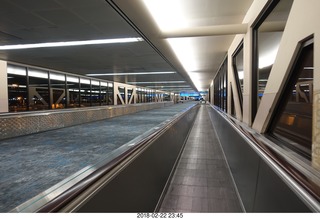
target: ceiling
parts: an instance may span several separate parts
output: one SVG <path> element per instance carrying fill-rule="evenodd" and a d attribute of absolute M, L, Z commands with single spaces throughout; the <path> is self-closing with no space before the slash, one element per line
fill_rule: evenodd
<path fill-rule="evenodd" d="M 107 73 L 127 73 L 127 75 L 103 75 L 94 77 L 119 82 L 136 84 L 176 92 L 190 92 L 196 90 L 200 91 L 208 89 L 215 73 L 222 62 L 235 35 L 206 36 L 175 38 L 185 49 L 185 54 L 192 54 L 194 65 L 191 73 L 197 76 L 198 81 L 197 85 L 186 66 L 170 45 L 170 41 L 163 37 L 162 31 L 146 7 L 142 0 L 33 0 L 2 0 L 0 10 L 0 45 L 7 45 L 67 41 L 75 41 L 116 38 L 143 37 L 144 41 L 120 44 L 109 44 L 63 47 L 8 50 L 0 50 L 0 59 L 15 62 L 68 72 L 81 75 Z M 167 10 L 160 12 L 167 15 L 181 9 L 188 15 L 188 28 L 213 26 L 218 25 L 241 24 L 244 17 L 253 0 L 161 0 L 168 3 Z M 176 1 L 184 2 L 176 9 L 171 4 Z M 165 74 L 155 74 L 154 72 L 171 72 L 172 70 L 177 73 Z M 152 72 L 154 73 L 140 75 L 131 73 Z M 192 51 L 188 45 L 193 45 Z"/>

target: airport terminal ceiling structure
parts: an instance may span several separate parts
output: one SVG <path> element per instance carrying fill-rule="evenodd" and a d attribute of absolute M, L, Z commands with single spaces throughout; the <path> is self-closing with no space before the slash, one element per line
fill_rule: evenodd
<path fill-rule="evenodd" d="M 224 58 L 235 33 L 230 32 L 233 26 L 235 32 L 241 32 L 238 28 L 243 28 L 242 21 L 253 0 L 183 0 L 157 1 L 163 5 L 158 7 L 160 14 L 165 15 L 175 25 L 166 30 L 161 27 L 146 0 L 106 0 L 48 0 L 44 1 L 5 0 L 1 2 L 0 45 L 34 44 L 52 42 L 67 42 L 125 38 L 138 39 L 137 42 L 54 47 L 7 50 L 0 50 L 0 59 L 14 62 L 103 79 L 174 92 L 189 91 L 202 91 L 208 89 L 213 78 Z M 198 28 L 202 28 L 202 32 L 197 34 Z M 181 58 L 181 54 L 188 55 Z M 221 29 L 223 26 L 228 29 Z"/>

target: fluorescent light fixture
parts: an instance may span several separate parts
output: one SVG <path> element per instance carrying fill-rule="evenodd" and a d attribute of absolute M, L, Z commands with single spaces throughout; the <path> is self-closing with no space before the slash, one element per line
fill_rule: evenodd
<path fill-rule="evenodd" d="M 126 82 L 129 84 L 161 84 L 159 83 L 164 84 L 179 83 L 185 83 L 185 81 L 159 81 L 157 82 Z"/>
<path fill-rule="evenodd" d="M 185 85 L 177 86 L 179 85 L 175 86 L 163 86 L 159 85 L 161 86 L 147 86 L 145 87 L 154 88 L 189 88 L 190 86 L 189 85 Z"/>
<path fill-rule="evenodd" d="M 183 8 L 185 1 L 186 0 L 157 0 L 159 1 L 153 0 L 143 0 L 144 3 L 148 9 L 151 13 L 160 30 L 165 31 L 174 30 L 172 29 L 180 28 L 184 28 L 188 27 L 188 22 L 187 24 L 186 19 L 188 16 L 187 11 Z"/>
<path fill-rule="evenodd" d="M 114 76 L 131 75 L 144 75 L 157 74 L 155 75 L 162 74 L 173 74 L 177 73 L 173 71 L 170 71 L 166 72 L 139 72 L 123 73 L 102 73 L 88 74 L 85 75 L 89 76 Z"/>
<path fill-rule="evenodd" d="M 79 41 L 57 42 L 40 43 L 30 44 L 7 45 L 0 46 L 0 50 L 5 50 L 24 49 L 39 48 L 56 47 L 75 46 L 89 45 L 108 44 L 123 43 L 127 43 L 143 41 L 143 39 L 138 37 L 134 37 L 136 38 L 128 38 L 108 39 L 93 40 Z"/>
<path fill-rule="evenodd" d="M 184 0 L 142 0 L 153 17 L 159 28 L 163 32 L 170 32 L 170 30 L 181 29 L 192 27 L 192 18 L 190 21 L 190 16 L 189 11 L 193 10 L 188 3 Z M 171 39 L 167 39 L 168 42 L 181 64 L 184 68 L 186 72 L 190 75 L 191 72 L 199 70 L 198 61 L 196 50 L 194 46 L 196 43 L 196 39 L 192 38 L 173 38 Z M 198 90 L 201 88 L 201 82 L 199 78 L 191 78 L 191 79 Z"/>

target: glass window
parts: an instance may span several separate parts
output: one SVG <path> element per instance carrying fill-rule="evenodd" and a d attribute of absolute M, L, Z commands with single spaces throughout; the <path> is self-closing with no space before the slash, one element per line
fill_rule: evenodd
<path fill-rule="evenodd" d="M 242 111 L 243 95 L 243 86 L 244 70 L 243 66 L 244 60 L 243 47 L 243 43 L 241 43 L 239 47 L 235 52 L 233 56 L 233 69 L 234 75 L 236 82 L 240 105 Z"/>
<path fill-rule="evenodd" d="M 40 70 L 34 69 L 29 69 L 28 73 L 29 79 L 28 96 L 29 94 L 29 109 L 32 110 L 44 110 L 49 109 L 50 103 L 49 86 L 48 73 L 49 72 Z"/>
<path fill-rule="evenodd" d="M 122 99 L 122 101 L 121 100 L 119 96 L 117 96 L 117 102 L 118 100 L 117 104 L 120 105 L 125 104 L 125 88 L 123 87 L 118 87 L 118 90 L 120 95 Z M 123 104 L 122 102 L 123 101 Z"/>
<path fill-rule="evenodd" d="M 236 116 L 235 109 L 234 99 L 233 95 L 232 95 L 231 96 L 231 115 L 235 117 Z M 233 94 L 233 90 L 231 82 L 230 84 L 231 94 L 232 94 Z"/>
<path fill-rule="evenodd" d="M 64 74 L 54 73 L 50 73 L 50 85 L 51 93 L 50 91 L 51 96 L 50 100 L 51 108 L 54 109 L 61 109 L 66 108 L 66 79 Z"/>
<path fill-rule="evenodd" d="M 140 88 L 136 88 L 137 99 L 137 103 L 142 103 L 142 93 Z"/>
<path fill-rule="evenodd" d="M 91 80 L 91 97 L 92 103 L 91 101 L 92 106 L 100 106 L 101 104 L 101 97 L 102 97 L 100 93 L 100 83 L 99 81 Z"/>
<path fill-rule="evenodd" d="M 80 105 L 80 88 L 79 77 L 69 76 L 67 76 L 67 93 L 68 97 L 67 100 L 67 106 L 72 108 L 73 107 L 79 107 Z"/>
<path fill-rule="evenodd" d="M 24 111 L 28 110 L 28 98 L 26 68 L 17 66 L 8 65 L 7 69 L 8 75 L 7 74 L 8 82 L 8 96 L 9 108 L 9 112 L 13 112 Z"/>
<path fill-rule="evenodd" d="M 132 96 L 133 92 L 133 90 L 134 89 L 130 88 L 126 91 L 128 91 L 128 104 L 132 104 L 134 103 L 134 100 L 131 101 L 133 102 L 130 103 L 131 96 L 132 98 L 135 98 L 133 97 Z"/>
<path fill-rule="evenodd" d="M 106 105 L 114 105 L 113 94 L 114 94 L 112 82 L 104 82 L 75 76 L 57 72 L 51 72 L 44 70 L 24 67 L 8 64 L 7 68 L 8 90 L 8 94 L 9 112 L 14 112 L 30 110 L 61 109 L 69 107 L 84 107 Z M 130 94 L 132 96 L 132 90 Z"/>
<path fill-rule="evenodd" d="M 101 101 L 102 105 L 108 105 L 108 83 L 104 82 L 101 82 Z"/>
<path fill-rule="evenodd" d="M 165 93 L 163 96 L 163 100 L 166 101 L 170 101 L 171 100 L 170 95 L 169 93 Z"/>
<path fill-rule="evenodd" d="M 227 59 L 225 59 L 220 68 L 214 80 L 214 105 L 215 105 L 222 109 L 223 111 L 227 112 L 227 95 L 228 97 L 227 91 L 228 87 L 227 86 L 228 77 L 227 79 Z"/>
<path fill-rule="evenodd" d="M 90 79 L 88 79 L 80 78 L 80 106 L 83 107 L 87 107 L 91 106 L 91 84 Z"/>
<path fill-rule="evenodd" d="M 113 83 L 108 83 L 108 105 L 113 105 L 114 103 L 114 96 Z"/>
<path fill-rule="evenodd" d="M 289 147 L 310 159 L 311 157 L 312 133 L 312 115 L 313 93 L 313 72 L 314 68 L 313 61 L 313 43 L 308 42 L 303 48 L 298 56 L 285 89 L 279 103 L 278 110 L 274 111 L 278 113 L 274 116 L 274 123 L 271 127 L 270 135 L 283 142 Z"/>
<path fill-rule="evenodd" d="M 252 107 L 253 107 L 252 111 L 253 121 L 255 116 L 265 89 L 269 76 L 277 55 L 280 43 L 287 20 L 292 6 L 293 0 L 270 0 L 267 8 L 259 18 L 254 27 L 253 31 L 254 37 L 253 36 L 254 59 L 253 63 L 252 92 L 255 97 L 253 97 Z"/>

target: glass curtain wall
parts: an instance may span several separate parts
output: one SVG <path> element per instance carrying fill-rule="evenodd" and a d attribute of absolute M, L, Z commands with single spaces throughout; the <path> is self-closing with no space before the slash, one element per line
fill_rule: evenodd
<path fill-rule="evenodd" d="M 91 80 L 91 105 L 94 106 L 100 106 L 101 104 L 101 96 L 102 98 L 100 87 L 100 83 L 99 81 Z"/>
<path fill-rule="evenodd" d="M 227 85 L 228 81 L 227 74 L 227 59 L 225 59 L 218 72 L 214 80 L 214 104 L 222 110 L 226 112 L 228 107 L 227 104 L 227 99 L 228 95 L 227 90 L 228 89 Z"/>
<path fill-rule="evenodd" d="M 8 65 L 8 77 L 7 75 L 8 81 L 8 94 L 9 108 L 9 112 L 15 112 L 24 111 L 28 110 L 29 102 L 28 98 L 27 77 L 27 73 L 26 68 L 17 66 L 12 66 Z"/>
<path fill-rule="evenodd" d="M 49 76 L 47 71 L 38 70 L 34 69 L 28 69 L 29 83 L 28 89 L 29 101 L 29 110 L 41 110 L 50 109 L 50 101 L 49 80 Z"/>
<path fill-rule="evenodd" d="M 50 104 L 52 109 L 61 109 L 66 108 L 66 76 L 62 74 L 58 73 L 51 73 L 50 71 L 50 96 Z"/>
<path fill-rule="evenodd" d="M 9 112 L 15 112 L 33 110 L 61 109 L 68 108 L 85 107 L 107 105 L 114 105 L 114 87 L 112 82 L 102 81 L 95 79 L 91 79 L 75 75 L 52 71 L 26 67 L 8 64 L 7 70 L 8 88 L 8 94 Z M 138 102 L 142 103 L 156 101 L 155 95 L 155 91 L 143 88 L 139 88 L 137 91 Z M 125 102 L 125 87 L 120 87 L 119 91 L 124 102 Z M 133 89 L 128 89 L 128 102 L 133 94 Z M 118 96 L 116 100 L 120 104 L 122 104 Z"/>
<path fill-rule="evenodd" d="M 87 79 L 80 78 L 80 106 L 83 107 L 90 107 L 91 105 L 91 80 Z"/>
<path fill-rule="evenodd" d="M 312 135 L 312 120 L 313 98 L 313 91 L 314 65 L 313 61 L 314 57 L 314 51 L 313 44 L 308 41 L 301 50 L 298 56 L 285 89 L 280 99 L 278 109 L 274 111 L 276 112 L 273 123 L 270 129 L 270 135 L 283 143 L 290 148 L 309 159 L 311 159 Z"/>
<path fill-rule="evenodd" d="M 254 25 L 253 32 L 253 59 L 252 92 L 253 95 L 252 100 L 252 121 L 254 121 L 255 116 L 268 81 L 269 76 L 277 55 L 280 43 L 287 20 L 292 6 L 293 0 L 269 0 L 267 6 L 257 20 Z"/>
<path fill-rule="evenodd" d="M 126 91 L 128 92 L 128 104 L 130 104 L 130 100 L 133 94 L 133 90 L 134 89 L 130 88 Z M 132 100 L 131 104 L 134 104 L 134 101 Z"/>
<path fill-rule="evenodd" d="M 114 103 L 114 96 L 113 83 L 108 83 L 107 96 L 107 105 L 113 105 Z"/>
<path fill-rule="evenodd" d="M 67 106 L 71 108 L 78 107 L 80 107 L 80 81 L 79 77 L 71 76 L 67 76 L 67 89 L 68 95 L 67 102 Z"/>
<path fill-rule="evenodd" d="M 108 94 L 108 83 L 104 82 L 101 82 L 101 99 L 102 105 L 108 105 L 108 97 L 109 99 Z"/>
<path fill-rule="evenodd" d="M 243 44 L 242 42 L 233 55 L 233 59 L 232 61 L 233 67 L 234 77 L 236 81 L 237 90 L 238 92 L 241 111 L 243 110 L 243 90 L 244 68 L 244 57 L 243 48 Z M 233 96 L 232 97 L 233 99 Z"/>

